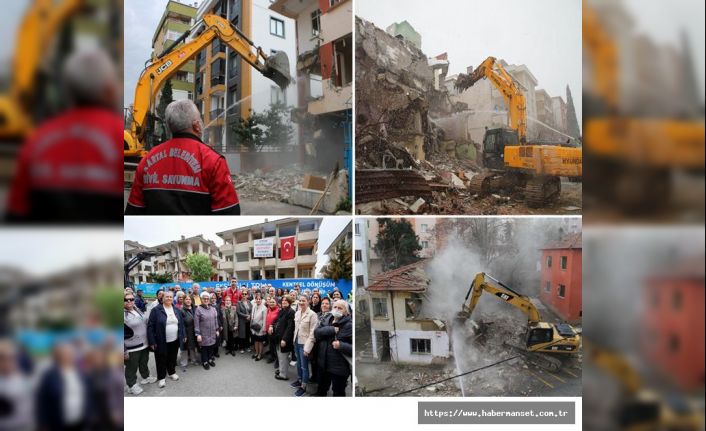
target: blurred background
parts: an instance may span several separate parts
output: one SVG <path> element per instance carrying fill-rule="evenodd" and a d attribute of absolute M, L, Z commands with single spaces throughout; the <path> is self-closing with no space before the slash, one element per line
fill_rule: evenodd
<path fill-rule="evenodd" d="M 97 207 L 105 204 L 107 198 L 117 194 L 122 175 L 118 168 L 119 150 L 118 146 L 119 132 L 111 130 L 122 118 L 122 16 L 122 0 L 14 0 L 2 3 L 3 10 L 0 16 L 0 218 L 21 221 L 60 222 L 70 220 L 120 223 L 122 211 L 118 208 L 114 216 L 108 216 Z M 69 67 L 66 62 L 81 52 L 90 52 L 107 60 L 88 62 L 89 67 Z M 113 116 L 96 121 L 95 111 L 109 111 Z M 43 148 L 32 148 L 33 141 L 44 141 Z M 77 125 L 89 131 L 81 134 L 73 131 Z M 57 143 L 55 152 L 47 150 L 48 143 Z M 63 206 L 54 202 L 59 196 L 67 202 Z M 65 118 L 80 109 L 78 116 Z M 104 146 L 102 154 L 93 147 Z M 93 130 L 100 130 L 101 136 L 97 138 Z M 109 146 L 97 139 L 109 142 Z"/>
<path fill-rule="evenodd" d="M 695 0 L 675 0 L 668 3 L 655 0 L 583 0 L 584 163 L 584 279 L 585 292 L 583 402 L 584 430 L 704 430 L 704 44 L 704 2 Z"/>

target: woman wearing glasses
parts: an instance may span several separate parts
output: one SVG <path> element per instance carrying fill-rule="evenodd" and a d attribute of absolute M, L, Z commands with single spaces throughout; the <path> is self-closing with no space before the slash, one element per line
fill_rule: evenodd
<path fill-rule="evenodd" d="M 148 369 L 149 353 L 147 339 L 147 332 L 146 319 L 144 315 L 135 305 L 135 297 L 133 293 L 126 291 L 124 295 L 124 347 L 125 379 L 129 389 L 129 393 L 136 395 L 142 394 L 143 390 L 140 384 L 149 384 L 157 381 L 156 377 L 151 377 Z M 137 382 L 137 376 L 138 368 L 142 379 L 139 385 Z"/>

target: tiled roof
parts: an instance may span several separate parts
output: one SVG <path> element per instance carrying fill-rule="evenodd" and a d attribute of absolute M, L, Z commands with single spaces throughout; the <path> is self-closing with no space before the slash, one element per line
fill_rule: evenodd
<path fill-rule="evenodd" d="M 544 247 L 539 248 L 544 250 L 549 249 L 582 249 L 582 237 L 581 233 L 568 234 L 565 238 L 558 241 L 551 242 L 544 246 Z"/>
<path fill-rule="evenodd" d="M 425 261 L 422 260 L 381 274 L 373 278 L 373 282 L 369 285 L 368 290 L 373 291 L 397 291 L 420 292 L 424 292 L 429 284 L 429 279 L 424 269 Z"/>

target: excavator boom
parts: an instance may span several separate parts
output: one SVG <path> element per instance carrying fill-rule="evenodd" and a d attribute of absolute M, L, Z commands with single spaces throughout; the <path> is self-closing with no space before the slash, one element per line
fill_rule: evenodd
<path fill-rule="evenodd" d="M 273 81 L 282 89 L 286 88 L 291 80 L 289 73 L 289 61 L 285 53 L 281 51 L 268 57 L 265 53 L 228 21 L 220 16 L 209 14 L 202 17 L 205 30 L 193 39 L 178 47 L 174 44 L 159 57 L 153 60 L 143 71 L 136 85 L 130 134 L 134 141 L 141 142 L 145 134 L 147 115 L 152 108 L 152 103 L 163 84 L 200 51 L 217 38 L 233 50 L 243 59 L 265 76 Z"/>
<path fill-rule="evenodd" d="M 477 273 L 474 279 L 465 298 L 461 313 L 459 313 L 459 318 L 469 318 L 472 314 L 483 292 L 485 291 L 492 294 L 502 300 L 519 309 L 528 316 L 528 323 L 533 326 L 541 321 L 541 317 L 539 312 L 529 298 L 516 292 L 501 282 L 484 273 Z"/>

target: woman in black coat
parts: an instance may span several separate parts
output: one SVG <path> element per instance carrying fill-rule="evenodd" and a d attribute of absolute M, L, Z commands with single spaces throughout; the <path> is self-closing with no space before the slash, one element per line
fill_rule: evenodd
<path fill-rule="evenodd" d="M 165 387 L 165 379 L 167 375 L 174 381 L 178 380 L 179 378 L 175 370 L 178 351 L 180 345 L 186 341 L 186 336 L 182 314 L 180 310 L 173 306 L 173 294 L 168 291 L 164 295 L 162 304 L 157 305 L 150 313 L 147 329 L 148 344 L 154 353 L 160 389 Z M 170 337 L 176 335 L 173 341 Z"/>
<path fill-rule="evenodd" d="M 345 396 L 345 389 L 351 373 L 352 349 L 352 321 L 348 311 L 348 304 L 341 299 L 333 302 L 332 313 L 333 318 L 321 323 L 325 326 L 318 326 L 314 333 L 318 348 L 318 355 L 317 360 L 319 368 L 318 396 L 327 396 L 329 388 L 333 386 L 333 396 Z"/>
<path fill-rule="evenodd" d="M 293 351 L 295 320 L 295 311 L 292 309 L 289 296 L 282 296 L 281 309 L 273 326 L 273 338 L 274 343 L 277 347 L 277 352 L 279 368 L 275 373 L 275 378 L 279 380 L 288 380 L 289 358 L 289 353 Z"/>
<path fill-rule="evenodd" d="M 181 364 L 184 370 L 190 361 L 194 364 L 199 364 L 200 358 L 198 352 L 198 345 L 196 341 L 194 318 L 194 309 L 191 297 L 187 294 L 184 298 L 184 303 L 181 309 L 185 330 L 186 341 L 180 346 L 182 353 L 182 358 Z"/>

